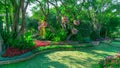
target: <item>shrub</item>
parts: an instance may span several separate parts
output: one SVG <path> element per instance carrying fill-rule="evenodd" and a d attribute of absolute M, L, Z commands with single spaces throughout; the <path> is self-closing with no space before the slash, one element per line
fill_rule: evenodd
<path fill-rule="evenodd" d="M 8 39 L 8 43 L 10 47 L 13 47 L 21 49 L 25 49 L 33 47 L 35 44 L 34 43 L 30 32 L 26 32 L 28 33 L 25 33 L 23 37 L 21 35 L 20 37 L 16 39 L 10 38 Z"/>
<path fill-rule="evenodd" d="M 65 40 L 67 35 L 64 29 L 62 29 L 58 31 L 57 34 L 56 33 L 52 39 L 52 41 L 64 41 Z"/>
<path fill-rule="evenodd" d="M 98 32 L 94 31 L 93 31 L 90 36 L 91 40 L 95 40 L 94 41 L 99 38 L 100 38 L 100 36 Z"/>
<path fill-rule="evenodd" d="M 99 61 L 99 64 L 101 68 L 119 68 L 120 66 L 120 54 L 112 56 L 108 56 L 103 59 Z"/>

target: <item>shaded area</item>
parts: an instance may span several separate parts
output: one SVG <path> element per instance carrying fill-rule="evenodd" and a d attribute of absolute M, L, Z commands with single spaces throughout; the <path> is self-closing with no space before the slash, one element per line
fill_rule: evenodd
<path fill-rule="evenodd" d="M 0 68 L 99 68 L 98 63 L 98 61 L 106 56 L 110 55 L 114 55 L 118 53 L 118 48 L 103 44 L 101 44 L 92 48 L 81 49 L 78 51 L 55 51 L 47 53 L 41 54 L 38 55 L 29 60 L 27 60 L 25 61 L 12 64 L 5 65 L 1 65 Z"/>

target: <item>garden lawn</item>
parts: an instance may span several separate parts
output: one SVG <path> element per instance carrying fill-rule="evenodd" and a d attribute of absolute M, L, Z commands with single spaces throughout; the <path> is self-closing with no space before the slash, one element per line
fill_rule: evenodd
<path fill-rule="evenodd" d="M 120 41 L 112 41 L 110 44 L 117 47 L 120 47 Z"/>
<path fill-rule="evenodd" d="M 108 45 L 104 44 L 100 44 L 100 45 L 94 47 L 88 48 L 84 48 L 77 51 L 55 51 L 47 53 L 41 54 L 39 54 L 32 58 L 28 60 L 21 62 L 10 64 L 4 65 L 0 65 L 0 68 L 99 68 L 98 62 L 99 60 L 104 58 L 106 56 L 111 55 L 115 55 L 119 52 L 117 47 L 115 47 Z"/>

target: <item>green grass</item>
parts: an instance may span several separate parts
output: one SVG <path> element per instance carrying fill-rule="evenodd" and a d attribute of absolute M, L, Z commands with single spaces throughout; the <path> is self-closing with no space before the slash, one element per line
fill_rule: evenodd
<path fill-rule="evenodd" d="M 110 46 L 105 44 L 100 44 L 100 45 L 90 48 L 84 48 L 77 51 L 55 51 L 47 53 L 37 55 L 29 60 L 28 60 L 21 62 L 10 64 L 4 65 L 0 65 L 0 68 L 99 68 L 98 62 L 99 60 L 104 58 L 106 56 L 110 55 L 114 55 L 118 53 L 119 52 L 117 47 Z"/>
<path fill-rule="evenodd" d="M 112 41 L 111 43 L 112 45 L 120 47 L 120 41 Z"/>

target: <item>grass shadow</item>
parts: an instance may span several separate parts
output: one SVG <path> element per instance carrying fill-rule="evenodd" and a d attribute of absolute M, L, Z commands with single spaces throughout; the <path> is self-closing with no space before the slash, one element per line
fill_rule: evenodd
<path fill-rule="evenodd" d="M 98 65 L 98 61 L 102 58 L 106 56 L 118 53 L 118 48 L 103 44 L 100 44 L 100 45 L 90 48 L 83 48 L 77 51 L 51 51 L 48 53 L 44 53 L 37 55 L 31 59 L 29 60 L 27 60 L 23 62 L 13 63 L 15 64 L 0 65 L 0 68 L 77 68 L 75 67 L 80 68 L 99 68 Z M 52 56 L 52 60 L 51 58 Z"/>

